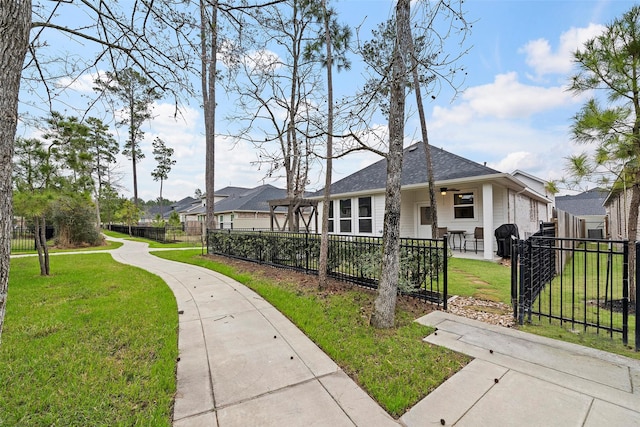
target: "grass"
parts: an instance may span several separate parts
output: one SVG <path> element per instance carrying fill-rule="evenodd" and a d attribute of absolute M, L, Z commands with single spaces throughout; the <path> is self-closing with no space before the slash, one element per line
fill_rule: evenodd
<path fill-rule="evenodd" d="M 449 258 L 448 263 L 449 268 L 448 275 L 448 293 L 451 295 L 457 295 L 476 298 L 484 300 L 501 302 L 511 304 L 511 284 L 510 280 L 511 268 L 507 266 L 496 263 L 479 260 L 456 258 Z"/>
<path fill-rule="evenodd" d="M 391 416 L 398 417 L 452 375 L 469 362 L 470 358 L 447 349 L 422 342 L 423 338 L 431 333 L 434 329 L 417 324 L 409 313 L 399 309 L 396 315 L 398 327 L 388 330 L 377 330 L 369 326 L 368 322 L 375 294 L 360 290 L 340 292 L 318 292 L 315 287 L 302 287 L 295 283 L 277 282 L 239 272 L 231 266 L 219 263 L 200 255 L 200 251 L 181 251 L 153 252 L 159 257 L 197 265 L 217 271 L 244 284 L 262 296 L 290 319 L 369 393 Z"/>
<path fill-rule="evenodd" d="M 177 351 L 177 308 L 173 294 L 161 279 L 142 270 L 117 263 L 107 253 L 51 257 L 52 277 L 38 276 L 37 259 L 33 257 L 12 259 L 7 310 L 0 352 L 0 425 L 41 426 L 98 426 L 133 425 L 170 426 L 173 400 Z"/>

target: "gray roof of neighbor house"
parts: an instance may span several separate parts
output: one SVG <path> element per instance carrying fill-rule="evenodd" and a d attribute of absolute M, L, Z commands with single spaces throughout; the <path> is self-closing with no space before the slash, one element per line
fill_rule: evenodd
<path fill-rule="evenodd" d="M 242 187 L 228 186 L 214 192 L 215 197 L 216 196 L 224 196 L 228 197 L 239 193 L 247 193 L 245 192 L 250 191 L 253 189 Z"/>
<path fill-rule="evenodd" d="M 592 189 L 576 195 L 556 196 L 555 200 L 557 209 L 576 215 L 605 215 L 606 211 L 604 207 L 604 202 L 608 195 L 608 191 L 597 188 Z"/>
<path fill-rule="evenodd" d="M 269 200 L 286 198 L 286 190 L 267 184 L 251 189 L 242 189 L 239 187 L 228 187 L 222 190 L 217 191 L 216 194 L 227 194 L 222 192 L 227 190 L 228 197 L 217 202 L 214 207 L 214 212 L 251 211 L 259 211 L 270 212 Z M 228 191 L 228 189 L 237 189 L 245 191 Z"/>
<path fill-rule="evenodd" d="M 430 146 L 435 182 L 488 175 L 502 174 L 501 172 L 436 147 Z M 384 189 L 386 184 L 386 171 L 387 163 L 385 158 L 336 182 L 331 185 L 331 194 L 341 194 Z M 419 142 L 404 149 L 401 186 L 428 183 L 425 151 L 423 142 Z M 315 197 L 323 195 L 323 189 L 310 196 Z"/>
<path fill-rule="evenodd" d="M 189 196 L 182 199 L 171 205 L 171 210 L 180 211 L 187 208 L 193 204 L 193 203 L 197 200 L 192 197 Z"/>

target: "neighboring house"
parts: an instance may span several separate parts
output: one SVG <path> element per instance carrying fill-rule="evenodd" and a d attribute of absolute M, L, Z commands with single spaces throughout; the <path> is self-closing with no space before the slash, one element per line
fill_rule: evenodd
<path fill-rule="evenodd" d="M 189 197 L 185 197 L 179 201 L 174 203 L 170 205 L 161 206 L 154 206 L 147 208 L 140 223 L 147 224 L 152 223 L 156 219 L 156 215 L 158 215 L 162 212 L 162 218 L 167 222 L 171 214 L 174 211 L 180 212 L 190 206 L 196 199 Z M 181 217 L 181 221 L 183 220 Z"/>
<path fill-rule="evenodd" d="M 446 227 L 454 244 L 458 247 L 464 244 L 464 239 L 473 239 L 475 227 L 481 227 L 483 239 L 482 251 L 484 259 L 493 259 L 497 244 L 494 234 L 495 229 L 503 224 L 517 224 L 521 239 L 538 230 L 540 221 L 547 221 L 552 217 L 553 197 L 544 194 L 544 181 L 517 170 L 520 179 L 513 175 L 504 173 L 432 146 L 431 151 L 437 197 L 438 227 Z M 331 193 L 329 232 L 345 234 L 381 236 L 383 228 L 386 178 L 386 158 L 330 185 Z M 400 231 L 402 237 L 431 238 L 430 206 L 424 145 L 420 142 L 404 149 L 402 180 Z M 310 195 L 312 199 L 322 199 L 323 190 Z"/>
<path fill-rule="evenodd" d="M 608 236 L 607 223 L 607 213 L 604 204 L 608 194 L 606 190 L 595 188 L 576 195 L 556 196 L 555 200 L 558 218 L 564 212 L 571 214 L 578 219 L 576 233 L 576 237 L 583 238 L 604 238 Z"/>
<path fill-rule="evenodd" d="M 286 198 L 286 190 L 267 184 L 250 189 L 238 187 L 226 187 L 220 190 L 216 191 L 215 196 L 216 201 L 214 207 L 218 228 L 223 229 L 270 229 L 271 225 L 271 218 L 269 200 Z M 286 210 L 282 208 L 278 208 L 275 212 L 278 222 L 283 225 L 286 216 Z"/>

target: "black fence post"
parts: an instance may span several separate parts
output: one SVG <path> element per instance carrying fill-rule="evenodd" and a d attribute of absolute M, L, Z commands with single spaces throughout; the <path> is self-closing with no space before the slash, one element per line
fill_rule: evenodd
<path fill-rule="evenodd" d="M 447 311 L 448 287 L 448 255 L 447 250 L 448 246 L 447 241 L 447 237 L 445 234 L 443 237 L 443 279 L 444 283 L 443 286 L 443 307 L 444 311 Z"/>
<path fill-rule="evenodd" d="M 511 301 L 513 309 L 513 314 L 514 320 L 518 320 L 518 270 L 519 256 L 518 239 L 512 236 L 511 266 Z"/>
<path fill-rule="evenodd" d="M 636 352 L 640 351 L 640 301 L 637 294 L 639 280 L 640 278 L 640 262 L 639 258 L 640 250 L 640 242 L 636 242 L 635 251 L 636 256 L 635 258 L 636 262 L 635 277 L 635 316 L 635 350 Z"/>
<path fill-rule="evenodd" d="M 623 305 L 622 310 L 623 310 L 622 317 L 622 335 L 623 345 L 628 346 L 628 311 L 629 289 L 629 246 L 634 243 L 627 242 L 624 246 L 623 263 L 623 294 L 622 303 Z M 638 264 L 638 260 L 636 258 L 636 269 Z M 635 248 L 637 255 L 637 244 Z"/>

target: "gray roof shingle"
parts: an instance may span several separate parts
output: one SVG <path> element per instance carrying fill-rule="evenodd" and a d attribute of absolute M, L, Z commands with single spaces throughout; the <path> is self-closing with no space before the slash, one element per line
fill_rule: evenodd
<path fill-rule="evenodd" d="M 286 197 L 286 190 L 267 184 L 251 189 L 243 189 L 246 191 L 228 192 L 231 194 L 228 197 L 216 203 L 214 208 L 215 212 L 248 211 L 262 211 L 269 212 L 270 208 L 268 200 L 281 199 Z M 225 194 L 220 191 L 215 194 Z M 235 190 L 239 187 L 233 187 Z"/>
<path fill-rule="evenodd" d="M 576 195 L 558 196 L 555 199 L 557 209 L 576 215 L 605 215 L 606 211 L 603 205 L 608 193 L 606 190 L 595 188 Z"/>
<path fill-rule="evenodd" d="M 497 174 L 501 172 L 436 147 L 430 146 L 435 181 L 441 181 L 487 175 Z M 331 185 L 331 195 L 382 189 L 386 186 L 386 173 L 387 163 L 385 158 L 336 182 Z M 426 183 L 428 182 L 425 152 L 423 143 L 419 142 L 404 149 L 401 186 Z M 311 195 L 312 198 L 323 194 L 323 189 Z"/>

